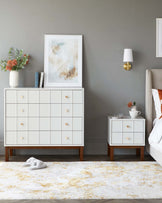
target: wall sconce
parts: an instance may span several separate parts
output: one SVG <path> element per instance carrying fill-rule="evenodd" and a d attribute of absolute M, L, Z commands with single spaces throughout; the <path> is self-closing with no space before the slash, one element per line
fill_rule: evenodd
<path fill-rule="evenodd" d="M 126 62 L 123 67 L 124 67 L 125 70 L 130 70 L 132 66 L 130 63 L 131 62 L 133 62 L 133 54 L 132 49 L 127 49 L 129 48 L 125 49 L 124 48 L 123 62 Z"/>

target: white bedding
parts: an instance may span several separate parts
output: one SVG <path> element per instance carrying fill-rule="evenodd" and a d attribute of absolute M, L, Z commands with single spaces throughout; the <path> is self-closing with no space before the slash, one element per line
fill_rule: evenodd
<path fill-rule="evenodd" d="M 151 132 L 148 141 L 149 139 L 149 144 L 157 144 L 162 143 L 162 118 L 160 119 L 156 119 L 155 123 L 154 121 L 154 126 Z"/>

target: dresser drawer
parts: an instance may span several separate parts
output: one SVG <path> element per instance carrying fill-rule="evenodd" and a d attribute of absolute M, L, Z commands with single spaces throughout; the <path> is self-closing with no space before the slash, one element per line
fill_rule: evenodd
<path fill-rule="evenodd" d="M 17 132 L 17 144 L 26 144 L 24 145 L 28 144 L 28 133 L 26 132 Z"/>
<path fill-rule="evenodd" d="M 39 117 L 39 104 L 28 104 L 28 113 L 29 117 Z"/>
<path fill-rule="evenodd" d="M 112 132 L 122 132 L 122 121 L 120 120 L 112 120 L 111 125 Z"/>
<path fill-rule="evenodd" d="M 39 118 L 28 118 L 28 127 L 29 131 L 38 131 L 39 129 Z"/>
<path fill-rule="evenodd" d="M 122 133 L 112 133 L 111 142 L 113 144 L 122 144 Z"/>
<path fill-rule="evenodd" d="M 83 103 L 83 93 L 80 89 L 80 91 L 73 91 L 73 103 Z"/>
<path fill-rule="evenodd" d="M 51 94 L 51 103 L 59 103 L 57 104 L 61 103 L 61 91 L 53 91 L 52 89 Z"/>
<path fill-rule="evenodd" d="M 39 99 L 40 103 L 50 103 L 50 91 L 45 90 L 41 90 L 39 94 L 40 100 Z"/>
<path fill-rule="evenodd" d="M 81 145 L 82 143 L 82 132 L 80 131 L 73 131 L 73 144 L 76 145 Z"/>
<path fill-rule="evenodd" d="M 62 118 L 62 130 L 72 130 L 72 118 Z"/>
<path fill-rule="evenodd" d="M 144 146 L 145 142 L 144 137 L 144 133 L 134 133 L 134 144 L 138 144 L 136 145 L 141 144 L 143 144 Z"/>
<path fill-rule="evenodd" d="M 133 133 L 123 133 L 123 144 L 133 144 Z"/>
<path fill-rule="evenodd" d="M 28 91 L 28 99 L 29 103 L 39 103 L 39 91 L 35 91 L 31 90 L 33 91 Z"/>
<path fill-rule="evenodd" d="M 51 144 L 56 145 L 62 144 L 61 143 L 61 131 L 51 131 Z"/>
<path fill-rule="evenodd" d="M 17 127 L 16 122 L 16 118 L 6 118 L 6 131 L 16 131 L 17 130 L 16 125 Z"/>
<path fill-rule="evenodd" d="M 17 107 L 18 105 L 17 112 L 17 116 L 20 117 L 27 117 L 28 115 L 28 105 L 26 104 L 18 104 Z"/>
<path fill-rule="evenodd" d="M 72 91 L 62 91 L 62 103 L 72 103 Z"/>
<path fill-rule="evenodd" d="M 133 121 L 130 121 L 127 120 L 123 121 L 123 132 L 133 132 Z"/>
<path fill-rule="evenodd" d="M 39 143 L 39 131 L 29 131 L 28 134 L 28 144 L 33 145 L 38 145 Z"/>
<path fill-rule="evenodd" d="M 9 117 L 16 117 L 17 113 L 17 105 L 15 104 L 6 104 L 6 116 Z"/>
<path fill-rule="evenodd" d="M 144 132 L 145 126 L 144 125 L 144 121 L 142 120 L 135 120 L 133 124 L 134 126 L 134 132 Z"/>
<path fill-rule="evenodd" d="M 20 131 L 24 131 L 28 130 L 28 119 L 27 118 L 23 118 L 21 117 L 22 118 L 17 118 L 17 130 Z"/>
<path fill-rule="evenodd" d="M 60 131 L 61 129 L 61 118 L 51 118 L 51 130 L 53 130 Z"/>
<path fill-rule="evenodd" d="M 28 103 L 28 91 L 17 91 L 17 102 L 20 103 Z"/>
<path fill-rule="evenodd" d="M 61 117 L 61 104 L 51 104 L 51 117 Z"/>
<path fill-rule="evenodd" d="M 17 135 L 15 131 L 11 132 L 6 132 L 5 139 L 5 143 L 8 145 L 16 145 L 17 143 Z"/>
<path fill-rule="evenodd" d="M 72 104 L 62 104 L 62 116 L 65 117 L 71 117 L 72 115 Z"/>
<path fill-rule="evenodd" d="M 83 121 L 82 123 L 82 118 L 73 118 L 73 130 L 75 130 L 79 131 L 83 130 L 83 123 L 82 125 Z"/>
<path fill-rule="evenodd" d="M 7 90 L 5 94 L 5 102 L 8 103 L 16 103 L 17 102 L 16 91 L 14 90 Z"/>
<path fill-rule="evenodd" d="M 72 131 L 62 131 L 62 144 L 68 145 L 72 144 Z"/>

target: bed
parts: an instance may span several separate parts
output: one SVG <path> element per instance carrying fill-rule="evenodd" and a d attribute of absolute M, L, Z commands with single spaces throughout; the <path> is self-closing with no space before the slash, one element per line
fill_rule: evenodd
<path fill-rule="evenodd" d="M 154 103 L 152 97 L 152 89 L 162 89 L 162 69 L 150 69 L 146 70 L 146 79 L 145 98 L 145 107 L 146 125 L 146 148 L 148 153 L 162 166 L 162 145 L 160 144 L 151 144 L 151 146 L 148 142 L 148 138 L 153 128 L 153 122 L 155 118 L 155 112 Z"/>

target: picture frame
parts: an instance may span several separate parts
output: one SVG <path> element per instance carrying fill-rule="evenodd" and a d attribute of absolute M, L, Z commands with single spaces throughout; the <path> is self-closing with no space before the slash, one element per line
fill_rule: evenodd
<path fill-rule="evenodd" d="M 44 87 L 82 87 L 82 35 L 53 35 L 45 34 L 44 39 L 44 70 L 45 74 L 44 83 Z"/>
<path fill-rule="evenodd" d="M 162 18 L 156 18 L 156 57 L 162 57 Z"/>

